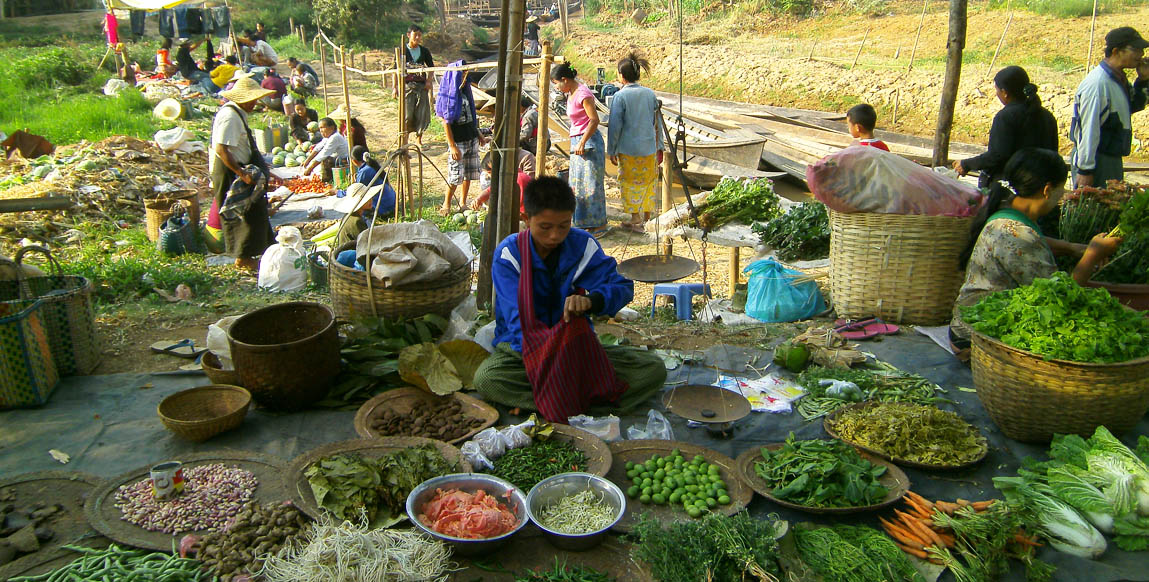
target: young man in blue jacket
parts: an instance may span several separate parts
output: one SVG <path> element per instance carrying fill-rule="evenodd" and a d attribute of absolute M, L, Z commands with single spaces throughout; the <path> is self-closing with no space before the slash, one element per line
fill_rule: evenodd
<path fill-rule="evenodd" d="M 618 274 L 616 260 L 606 254 L 591 233 L 571 227 L 576 197 L 568 184 L 557 177 L 539 177 L 525 187 L 522 218 L 528 229 L 508 237 L 495 249 L 492 273 L 495 290 L 496 333 L 494 353 L 478 368 L 473 385 L 488 400 L 514 407 L 540 411 L 546 419 L 565 423 L 567 417 L 592 410 L 625 412 L 642 404 L 663 386 L 667 374 L 662 360 L 652 352 L 624 346 L 601 346 L 590 325 L 589 316 L 615 314 L 633 299 L 633 282 Z"/>
<path fill-rule="evenodd" d="M 1149 43 L 1132 27 L 1120 27 L 1109 32 L 1105 38 L 1104 60 L 1083 80 L 1077 89 L 1069 137 L 1074 145 L 1071 155 L 1071 163 L 1076 187 L 1090 186 L 1105 187 L 1108 180 L 1123 180 L 1123 157 L 1132 153 L 1132 127 L 1131 114 L 1145 109 L 1149 95 L 1149 59 L 1145 59 L 1145 50 Z M 1135 81 L 1130 85 L 1125 69 L 1134 69 L 1136 73 Z"/>

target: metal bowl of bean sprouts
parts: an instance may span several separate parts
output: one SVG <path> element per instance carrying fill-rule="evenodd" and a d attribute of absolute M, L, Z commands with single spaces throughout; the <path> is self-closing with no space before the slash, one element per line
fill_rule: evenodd
<path fill-rule="evenodd" d="M 622 490 L 608 479 L 588 473 L 575 472 L 556 475 L 539 482 L 528 494 L 526 503 L 528 515 L 544 534 L 545 538 L 557 548 L 570 551 L 584 551 L 594 548 L 604 540 L 607 533 L 622 517 L 626 509 L 626 498 Z"/>

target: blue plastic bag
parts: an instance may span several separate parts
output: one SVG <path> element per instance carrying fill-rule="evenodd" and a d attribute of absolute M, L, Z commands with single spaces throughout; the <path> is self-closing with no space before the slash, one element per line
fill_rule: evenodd
<path fill-rule="evenodd" d="M 793 278 L 804 276 L 801 272 L 786 268 L 772 258 L 756 261 L 743 270 L 749 275 L 747 300 L 745 308 L 746 314 L 760 321 L 769 323 L 790 322 L 808 319 L 826 310 L 826 306 L 817 284 L 813 280 L 793 285 Z"/>

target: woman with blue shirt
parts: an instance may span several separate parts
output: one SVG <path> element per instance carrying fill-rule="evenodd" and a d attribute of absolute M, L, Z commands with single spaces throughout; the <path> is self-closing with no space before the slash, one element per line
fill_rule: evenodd
<path fill-rule="evenodd" d="M 617 67 L 622 87 L 613 97 L 611 105 L 608 132 L 607 152 L 612 163 L 619 168 L 619 181 L 624 212 L 631 213 L 631 221 L 622 223 L 621 227 L 640 233 L 644 231 L 642 225 L 649 220 L 653 208 L 659 176 L 658 166 L 661 162 L 663 143 L 658 108 L 658 101 L 653 91 L 638 84 L 641 71 L 649 72 L 649 62 L 633 53 L 618 62 Z"/>
<path fill-rule="evenodd" d="M 352 164 L 357 167 L 355 183 L 347 189 L 346 200 L 352 200 L 351 204 L 362 198 L 364 190 L 368 188 L 377 189 L 377 195 L 367 197 L 357 208 L 347 207 L 344 211 L 357 215 L 344 222 L 336 237 L 336 244 L 341 245 L 357 239 L 358 234 L 366 230 L 375 217 L 386 218 L 395 214 L 396 195 L 380 166 L 367 149 L 358 145 L 352 149 L 351 156 Z M 376 206 L 378 206 L 378 213 L 376 216 Z"/>

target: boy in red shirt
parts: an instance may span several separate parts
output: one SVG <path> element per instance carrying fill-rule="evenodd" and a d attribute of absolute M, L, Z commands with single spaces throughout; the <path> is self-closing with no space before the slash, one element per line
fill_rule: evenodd
<path fill-rule="evenodd" d="M 876 125 L 877 117 L 875 109 L 870 104 L 860 104 L 851 108 L 846 115 L 846 121 L 850 135 L 857 140 L 856 145 L 860 145 L 873 147 L 889 152 L 889 148 L 884 142 L 874 137 L 874 129 Z"/>

